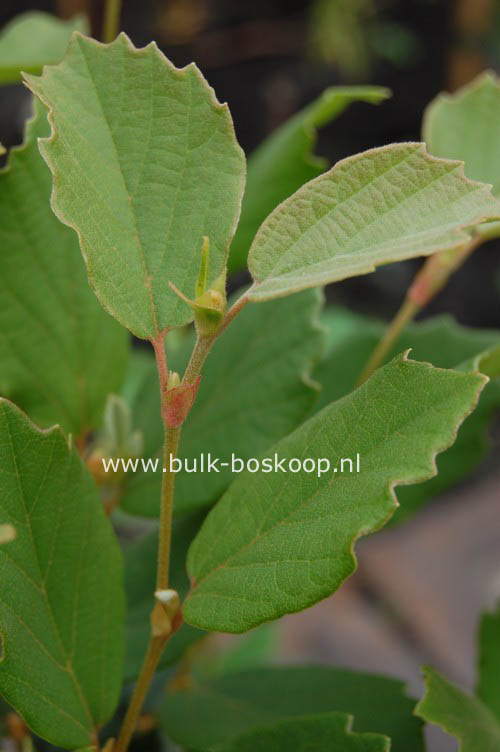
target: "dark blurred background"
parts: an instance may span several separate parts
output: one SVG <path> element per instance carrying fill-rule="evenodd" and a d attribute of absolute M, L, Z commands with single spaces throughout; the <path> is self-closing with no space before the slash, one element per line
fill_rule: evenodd
<path fill-rule="evenodd" d="M 379 107 L 355 103 L 337 121 L 321 130 L 317 151 L 333 161 L 365 149 L 395 141 L 419 139 L 423 108 L 441 90 L 454 91 L 487 67 L 500 68 L 500 0 L 246 0 L 124 0 L 121 25 L 138 47 L 154 40 L 178 67 L 195 60 L 215 89 L 219 99 L 229 103 L 240 143 L 249 154 L 269 132 L 331 85 L 355 83 L 384 85 L 393 90 L 393 98 Z M 500 246 L 499 242 L 481 247 L 424 315 L 450 310 L 460 322 L 476 326 L 500 326 Z M 413 261 L 382 268 L 377 273 L 336 285 L 328 294 L 333 299 L 362 311 L 389 317 L 394 313 L 420 261 Z M 99 37 L 103 10 L 103 0 L 48 0 L 37 2 L 3 0 L 0 10 L 0 27 L 20 12 L 36 9 L 48 11 L 66 19 L 83 11 L 91 20 L 93 36 Z M 0 141 L 9 146 L 22 139 L 22 120 L 28 110 L 23 87 L 5 87 L 0 94 Z"/>

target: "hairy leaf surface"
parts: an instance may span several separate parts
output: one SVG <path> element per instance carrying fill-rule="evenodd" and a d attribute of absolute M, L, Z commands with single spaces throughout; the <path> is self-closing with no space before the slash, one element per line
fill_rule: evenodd
<path fill-rule="evenodd" d="M 429 362 L 441 368 L 459 368 L 471 371 L 479 371 L 491 378 L 482 393 L 477 407 L 460 428 L 456 442 L 437 458 L 438 475 L 423 483 L 400 488 L 397 493 L 400 504 L 393 521 L 400 521 L 408 517 L 430 499 L 434 498 L 457 483 L 476 468 L 487 455 L 491 447 L 488 430 L 492 417 L 500 409 L 500 369 L 485 358 L 500 353 L 500 331 L 473 329 L 459 325 L 449 316 L 440 316 L 421 323 L 410 325 L 395 344 L 387 359 L 410 347 L 412 359 Z M 314 378 L 323 385 L 317 409 L 348 394 L 353 388 L 366 362 L 385 330 L 385 325 L 380 321 L 339 308 L 326 310 L 322 320 L 328 328 L 329 344 L 326 356 L 314 371 Z"/>
<path fill-rule="evenodd" d="M 322 352 L 324 338 L 316 320 L 321 298 L 317 291 L 307 291 L 291 299 L 274 301 L 262 306 L 247 306 L 215 345 L 205 365 L 197 398 L 183 430 L 179 452 L 181 459 L 187 458 L 191 469 L 194 460 L 202 454 L 230 463 L 232 453 L 245 460 L 260 453 L 294 429 L 307 415 L 317 398 L 317 389 L 308 376 Z M 176 477 L 176 511 L 182 511 L 208 505 L 220 496 L 232 479 L 231 468 L 218 464 L 219 472 L 200 472 L 200 464 L 196 473 L 179 472 Z M 143 429 L 148 454 L 159 454 L 162 437 L 156 367 L 151 361 L 149 378 L 145 380 L 134 404 L 134 426 Z M 159 515 L 161 473 L 139 472 L 131 477 L 121 503 L 123 508 L 132 513 L 150 516 Z M 190 337 L 179 353 L 169 354 L 169 364 L 176 370 L 183 371 L 192 341 Z M 147 436 L 155 436 L 152 443 Z"/>
<path fill-rule="evenodd" d="M 196 749 L 214 749 L 259 727 L 275 724 L 283 720 L 314 713 L 342 712 L 354 716 L 353 730 L 357 732 L 374 732 L 391 738 L 391 752 L 424 752 L 420 721 L 412 715 L 414 703 L 404 692 L 404 683 L 393 679 L 327 667 L 314 666 L 310 667 L 280 667 L 253 669 L 216 678 L 170 694 L 163 707 L 162 716 L 163 725 L 173 740 L 184 747 Z M 193 717 L 199 720 L 195 725 L 192 721 Z"/>
<path fill-rule="evenodd" d="M 37 139 L 46 135 L 49 129 L 43 107 L 36 102 L 34 118 L 28 121 L 24 145 L 11 151 L 7 168 L 0 172 L 0 243 L 2 251 L 2 272 L 0 276 L 0 342 L 2 354 L 0 361 L 0 394 L 14 401 L 43 427 L 57 423 L 77 435 L 99 425 L 107 394 L 120 388 L 125 369 L 128 350 L 128 334 L 100 306 L 88 284 L 76 236 L 59 222 L 50 209 L 51 176 L 38 151 Z"/>
<path fill-rule="evenodd" d="M 137 50 L 123 33 L 107 46 L 75 33 L 62 64 L 45 68 L 41 78 L 26 77 L 29 87 L 49 106 L 52 136 L 40 145 L 54 177 L 53 207 L 60 219 L 78 232 L 91 283 L 104 307 L 137 336 L 150 339 L 166 328 L 184 324 L 192 319 L 192 309 L 173 292 L 168 283 L 172 281 L 188 298 L 194 295 L 203 235 L 210 238 L 209 284 L 222 272 L 239 215 L 245 176 L 245 159 L 235 137 L 228 106 L 220 104 L 194 63 L 181 70 L 174 67 L 153 44 Z"/>
<path fill-rule="evenodd" d="M 313 154 L 317 129 L 339 116 L 352 102 L 360 101 L 378 104 L 390 95 L 390 91 L 382 87 L 370 86 L 339 87 L 327 88 L 321 96 L 291 118 L 267 138 L 251 155 L 248 161 L 248 171 L 247 184 L 243 200 L 241 218 L 232 244 L 229 259 L 229 271 L 233 272 L 245 268 L 247 255 L 253 239 L 260 225 L 275 207 L 305 183 L 321 174 L 328 166 L 327 160 Z"/>
<path fill-rule="evenodd" d="M 251 300 L 260 301 L 288 294 L 298 290 L 371 272 L 379 265 L 445 250 L 459 248 L 470 239 L 467 230 L 482 222 L 499 218 L 500 203 L 492 196 L 489 187 L 465 178 L 462 163 L 437 159 L 426 153 L 424 144 L 402 143 L 370 150 L 339 162 L 329 171 L 304 186 L 276 208 L 259 229 L 249 253 L 249 267 L 255 282 L 249 293 Z"/>
<path fill-rule="evenodd" d="M 453 443 L 458 426 L 475 405 L 486 378 L 480 374 L 446 371 L 399 357 L 375 373 L 367 383 L 343 399 L 328 406 L 265 454 L 268 458 L 329 458 L 332 470 L 319 478 L 315 472 L 246 472 L 238 477 L 208 516 L 189 550 L 188 570 L 194 586 L 184 605 L 184 617 L 189 623 L 210 630 L 241 632 L 266 621 L 307 607 L 334 592 L 355 569 L 354 544 L 358 537 L 378 529 L 391 517 L 397 505 L 393 486 L 425 480 L 436 472 L 435 455 Z M 359 473 L 340 472 L 342 457 L 355 458 L 359 452 L 361 469 Z"/>
<path fill-rule="evenodd" d="M 456 737 L 459 742 L 459 752 L 496 752 L 500 747 L 500 724 L 493 714 L 478 698 L 463 691 L 448 681 L 437 672 L 430 668 L 426 667 L 424 673 L 426 684 L 426 693 L 415 709 L 415 713 L 429 723 L 434 723 L 450 734 Z"/>
<path fill-rule="evenodd" d="M 15 526 L 16 538 L 0 547 L 0 630 L 2 645 L 2 659 L 0 663 L 0 693 L 21 715 L 36 734 L 56 745 L 72 749 L 89 745 L 95 741 L 95 728 L 109 718 L 118 700 L 122 675 L 124 602 L 122 583 L 122 561 L 117 543 L 90 476 L 75 451 L 70 449 L 59 427 L 40 432 L 11 402 L 0 400 L 0 496 L 1 518 Z"/>
<path fill-rule="evenodd" d="M 63 21 L 54 16 L 41 12 L 34 11 L 22 14 L 18 16 L 5 26 L 0 37 L 0 85 L 19 83 L 22 81 L 21 71 L 37 74 L 41 72 L 43 65 L 51 63 L 57 63 L 64 55 L 72 32 L 76 30 L 86 34 L 88 27 L 88 22 L 84 16 L 76 16 L 68 21 Z"/>

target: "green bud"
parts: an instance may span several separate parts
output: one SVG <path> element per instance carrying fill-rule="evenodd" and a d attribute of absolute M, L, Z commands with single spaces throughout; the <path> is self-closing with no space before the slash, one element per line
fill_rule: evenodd
<path fill-rule="evenodd" d="M 195 323 L 198 333 L 203 336 L 215 334 L 219 327 L 224 316 L 226 307 L 226 299 L 225 295 L 215 289 L 210 289 L 193 302 L 193 308 L 195 315 Z"/>
<path fill-rule="evenodd" d="M 172 290 L 185 302 L 192 308 L 197 331 L 202 336 L 210 336 L 216 333 L 224 316 L 226 308 L 226 278 L 227 270 L 225 269 L 214 281 L 211 288 L 201 293 L 192 301 L 171 282 L 169 284 Z M 199 278 L 196 289 L 201 290 L 206 281 L 208 253 L 208 238 L 202 249 L 202 260 Z"/>
<path fill-rule="evenodd" d="M 175 388 L 180 385 L 181 382 L 180 377 L 178 373 L 174 371 L 170 371 L 168 375 L 167 384 L 167 391 L 171 389 Z"/>

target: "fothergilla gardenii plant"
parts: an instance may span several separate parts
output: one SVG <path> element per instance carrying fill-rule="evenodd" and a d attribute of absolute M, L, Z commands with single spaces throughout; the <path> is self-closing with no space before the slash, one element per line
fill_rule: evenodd
<path fill-rule="evenodd" d="M 177 70 L 152 43 L 139 50 L 115 27 L 111 11 L 104 44 L 89 38 L 84 18 L 64 23 L 38 13 L 18 18 L 0 36 L 0 83 L 24 82 L 34 95 L 22 145 L 12 149 L 0 174 L 0 390 L 0 689 L 7 732 L 17 717 L 25 750 L 39 747 L 124 752 L 150 716 L 157 739 L 196 751 L 297 750 L 422 752 L 424 721 L 439 725 L 458 739 L 464 752 L 500 750 L 500 610 L 482 615 L 479 633 L 479 677 L 476 695 L 467 694 L 426 668 L 427 691 L 418 704 L 395 679 L 325 666 L 250 666 L 193 680 L 193 665 L 212 632 L 251 633 L 256 651 L 267 622 L 309 607 L 335 592 L 356 568 L 356 540 L 410 514 L 477 466 L 487 451 L 484 437 L 493 410 L 500 405 L 500 332 L 466 329 L 447 317 L 410 323 L 477 246 L 500 233 L 500 85 L 493 74 L 485 74 L 455 96 L 439 96 L 424 114 L 423 143 L 394 143 L 349 157 L 330 167 L 312 156 L 316 129 L 357 100 L 379 105 L 390 93 L 381 87 L 333 87 L 270 136 L 247 161 L 235 137 L 231 116 L 194 64 Z M 322 286 L 414 257 L 427 257 L 390 327 L 345 309 L 323 307 Z M 250 283 L 226 300 L 227 276 L 247 267 Z M 152 347 L 131 347 L 128 332 Z"/>

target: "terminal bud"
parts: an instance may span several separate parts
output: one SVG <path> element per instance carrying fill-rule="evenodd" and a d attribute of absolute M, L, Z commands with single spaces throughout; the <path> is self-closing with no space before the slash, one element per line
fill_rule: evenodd
<path fill-rule="evenodd" d="M 192 300 L 185 295 L 170 281 L 169 284 L 176 294 L 193 309 L 195 324 L 199 336 L 213 336 L 217 331 L 225 314 L 226 306 L 226 268 L 207 290 L 208 279 L 209 259 L 210 246 L 208 237 L 204 236 L 202 244 L 199 276 L 195 290 L 196 299 Z"/>

